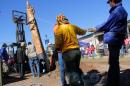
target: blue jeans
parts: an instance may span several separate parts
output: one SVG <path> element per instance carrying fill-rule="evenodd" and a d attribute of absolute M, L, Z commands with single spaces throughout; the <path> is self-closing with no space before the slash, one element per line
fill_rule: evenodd
<path fill-rule="evenodd" d="M 35 74 L 36 73 L 39 78 L 40 76 L 40 70 L 39 65 L 39 61 L 37 57 L 33 57 L 35 58 L 29 58 L 29 64 L 31 71 L 31 72 L 34 78 Z M 34 66 L 34 65 L 36 65 L 36 70 Z"/>
<path fill-rule="evenodd" d="M 62 86 L 64 86 L 66 84 L 65 77 L 65 76 L 64 63 L 62 57 L 62 53 L 58 53 L 58 61 L 60 69 L 60 75 Z"/>

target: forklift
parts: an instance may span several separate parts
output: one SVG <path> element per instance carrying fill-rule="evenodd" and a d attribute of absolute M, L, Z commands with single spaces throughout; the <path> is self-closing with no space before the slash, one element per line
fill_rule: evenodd
<path fill-rule="evenodd" d="M 17 71 L 20 73 L 20 78 L 23 78 L 25 70 L 26 71 L 28 71 L 29 67 L 28 69 L 29 65 L 28 67 L 28 59 L 25 53 L 26 49 L 26 41 L 25 36 L 24 25 L 28 24 L 27 23 L 27 17 L 26 13 L 14 10 L 12 12 L 13 21 L 16 25 L 16 47 L 17 45 L 16 50 L 16 55 L 17 53 L 16 58 L 16 63 L 18 67 L 16 67 L 20 70 Z M 21 68 L 19 69 L 19 67 L 23 67 Z M 21 61 L 22 60 L 24 61 Z"/>

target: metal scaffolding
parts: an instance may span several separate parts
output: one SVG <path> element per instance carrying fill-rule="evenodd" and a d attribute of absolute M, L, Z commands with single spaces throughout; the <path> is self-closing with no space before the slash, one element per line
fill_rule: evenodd
<path fill-rule="evenodd" d="M 24 24 L 26 24 L 26 19 L 27 21 L 26 15 L 27 14 L 19 11 L 13 10 L 12 13 L 13 20 L 16 25 L 16 43 L 19 44 L 21 42 L 26 42 L 25 37 Z"/>

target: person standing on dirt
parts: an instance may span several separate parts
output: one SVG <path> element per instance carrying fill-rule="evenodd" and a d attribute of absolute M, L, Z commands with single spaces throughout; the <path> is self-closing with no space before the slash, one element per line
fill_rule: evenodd
<path fill-rule="evenodd" d="M 7 44 L 5 43 L 4 42 L 0 50 L 0 51 L 2 58 L 1 59 L 7 63 L 8 63 L 9 56 L 8 56 L 6 48 L 7 48 Z"/>
<path fill-rule="evenodd" d="M 68 19 L 63 15 L 59 15 L 58 17 L 57 15 L 57 25 L 54 26 L 55 43 L 55 47 L 57 51 L 62 51 L 63 59 L 65 67 L 65 75 L 66 75 L 68 79 L 68 83 L 72 86 L 83 86 L 83 83 L 81 77 L 82 71 L 79 67 L 80 64 L 81 54 L 79 47 L 78 39 L 77 38 L 77 34 L 80 35 L 84 35 L 86 32 L 86 30 L 81 29 L 78 27 L 69 23 Z"/>
<path fill-rule="evenodd" d="M 55 63 L 54 50 L 55 50 L 54 45 L 55 44 L 49 43 L 48 42 L 47 50 L 50 63 L 50 71 L 54 70 L 56 66 Z"/>
<path fill-rule="evenodd" d="M 29 64 L 33 78 L 35 77 L 35 72 L 38 78 L 39 76 L 40 78 L 40 73 L 39 60 L 36 53 L 35 48 L 31 42 L 28 42 L 28 45 L 26 51 L 26 55 L 28 56 L 29 60 Z"/>
<path fill-rule="evenodd" d="M 8 61 L 9 57 L 6 49 L 7 48 L 7 44 L 5 43 L 4 42 L 0 50 L 0 52 L 1 56 L 0 54 L 1 58 L 0 59 L 2 62 L 2 66 L 3 70 L 2 71 L 5 78 L 9 77 L 8 76 L 9 69 L 8 65 Z"/>
<path fill-rule="evenodd" d="M 25 44 L 26 43 L 22 42 L 18 44 L 17 55 L 17 57 L 18 69 L 20 77 L 20 79 L 24 79 L 25 69 L 25 57 L 26 59 L 25 54 Z"/>
<path fill-rule="evenodd" d="M 122 5 L 122 0 L 108 0 L 107 2 L 110 6 L 111 8 L 109 12 L 110 12 L 110 14 L 107 21 L 101 25 L 94 28 L 89 29 L 88 31 L 93 32 L 99 32 L 104 31 L 104 42 L 108 44 L 109 54 L 109 68 L 108 73 L 106 86 L 120 86 L 120 75 L 119 58 L 120 52 L 121 46 L 122 46 L 127 33 L 127 15 L 128 15 L 123 6 Z"/>

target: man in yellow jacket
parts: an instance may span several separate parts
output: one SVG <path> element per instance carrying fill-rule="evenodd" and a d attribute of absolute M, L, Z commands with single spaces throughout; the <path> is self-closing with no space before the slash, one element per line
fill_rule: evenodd
<path fill-rule="evenodd" d="M 63 15 L 59 15 L 58 17 L 57 15 L 57 23 L 54 27 L 55 42 L 55 46 L 58 51 L 62 51 L 63 59 L 65 67 L 65 74 L 67 77 L 69 82 L 68 83 L 73 86 L 83 86 L 83 83 L 81 77 L 82 72 L 80 68 L 79 68 L 81 56 L 81 53 L 79 49 L 79 45 L 77 37 L 77 33 L 79 35 L 84 35 L 86 32 L 86 30 L 84 30 L 74 25 L 70 24 L 67 18 Z"/>

